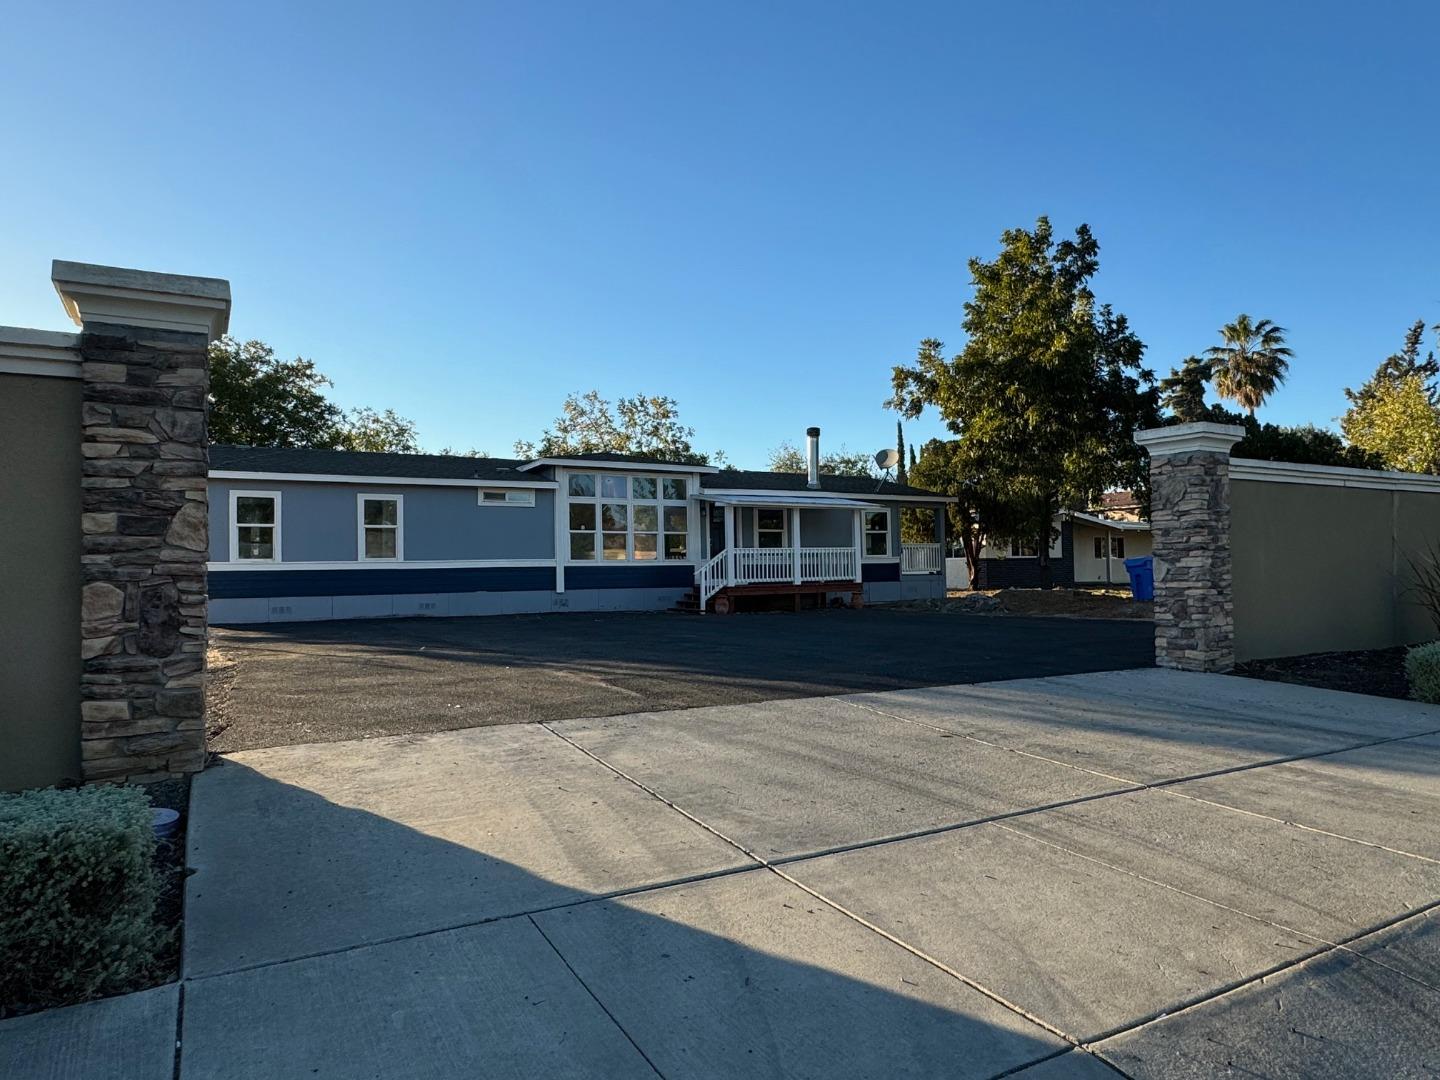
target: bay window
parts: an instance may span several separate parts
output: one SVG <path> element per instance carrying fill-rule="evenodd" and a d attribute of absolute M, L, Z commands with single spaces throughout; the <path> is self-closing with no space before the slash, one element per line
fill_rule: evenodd
<path fill-rule="evenodd" d="M 653 476 L 595 473 L 570 473 L 565 480 L 568 499 L 569 561 L 603 561 L 607 562 L 685 560 L 688 556 L 688 518 L 687 487 L 685 479 L 666 479 Z"/>

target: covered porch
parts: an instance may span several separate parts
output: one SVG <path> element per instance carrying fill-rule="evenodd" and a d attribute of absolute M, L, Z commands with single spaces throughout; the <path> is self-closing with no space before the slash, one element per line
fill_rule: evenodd
<path fill-rule="evenodd" d="M 739 597 L 793 595 L 797 609 L 806 596 L 822 607 L 833 595 L 843 596 L 852 607 L 863 605 L 867 569 L 895 574 L 940 572 L 940 543 L 901 545 L 898 525 L 899 507 L 857 496 L 779 492 L 772 494 L 717 494 L 701 497 L 702 548 L 695 576 L 695 588 L 687 606 L 692 610 L 730 611 Z"/>

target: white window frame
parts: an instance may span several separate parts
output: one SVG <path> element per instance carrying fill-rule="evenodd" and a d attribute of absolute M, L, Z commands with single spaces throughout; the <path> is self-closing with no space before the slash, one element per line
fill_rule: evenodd
<path fill-rule="evenodd" d="M 651 565 L 667 563 L 678 565 L 693 564 L 693 518 L 690 494 L 695 485 L 690 477 L 682 477 L 686 486 L 686 498 L 666 498 L 664 491 L 665 476 L 642 471 L 618 472 L 607 470 L 573 469 L 565 472 L 557 515 L 563 514 L 564 553 L 563 562 L 567 565 Z M 603 507 L 606 503 L 626 506 L 625 557 L 621 559 L 604 559 Z M 572 552 L 573 535 L 587 531 L 570 529 L 570 508 L 576 505 L 594 506 L 595 517 L 594 540 L 594 556 L 588 559 L 573 557 Z M 635 508 L 643 506 L 655 507 L 657 514 L 656 530 L 637 530 L 657 538 L 654 558 L 639 559 L 635 558 Z M 576 475 L 593 477 L 595 494 L 590 496 L 570 495 L 569 483 Z M 683 533 L 665 529 L 666 510 L 683 507 L 686 514 L 686 527 Z M 687 550 L 684 559 L 666 557 L 666 535 L 684 535 Z M 603 496 L 603 481 L 606 476 L 624 479 L 625 498 Z M 656 486 L 656 498 L 634 498 L 634 479 L 653 480 Z"/>
<path fill-rule="evenodd" d="M 402 562 L 404 558 L 404 518 L 403 495 L 392 493 L 373 492 L 356 494 L 357 544 L 357 560 L 361 562 L 382 562 L 389 563 Z M 364 509 L 366 500 L 391 501 L 396 502 L 396 523 L 393 527 L 396 538 L 396 554 L 392 557 L 368 557 L 365 553 L 365 531 L 367 527 L 364 520 Z M 393 528 L 390 526 L 367 526 L 371 528 Z"/>
<path fill-rule="evenodd" d="M 781 535 L 781 542 L 778 546 L 781 550 L 790 547 L 789 525 L 790 521 L 790 513 L 788 509 L 783 507 L 758 507 L 751 507 L 751 536 L 753 547 L 757 549 L 761 549 L 760 536 L 759 515 L 761 510 L 778 510 L 781 516 L 781 527 L 778 531 Z M 766 529 L 765 532 L 770 533 L 777 531 L 773 529 Z"/>
<path fill-rule="evenodd" d="M 536 504 L 535 489 L 481 487 L 477 491 L 477 504 L 482 507 L 495 509 L 502 508 L 533 508 Z M 500 494 L 504 496 L 503 501 L 486 501 L 486 494 Z"/>
<path fill-rule="evenodd" d="M 893 524 L 890 507 L 877 510 L 867 509 L 862 510 L 861 535 L 861 552 L 862 558 L 875 560 L 892 559 L 896 557 L 892 552 Z M 869 528 L 869 516 L 873 514 L 883 514 L 885 518 L 885 528 L 884 533 L 886 540 L 885 553 L 881 555 L 873 555 L 869 553 L 867 538 L 871 535 L 879 535 L 880 531 Z"/>
<path fill-rule="evenodd" d="M 277 490 L 240 490 L 232 489 L 229 493 L 229 558 L 232 563 L 255 564 L 263 565 L 282 561 L 281 534 L 282 493 Z M 272 559 L 241 559 L 239 555 L 239 539 L 238 532 L 240 525 L 237 519 L 237 503 L 239 498 L 268 498 L 273 500 L 274 511 L 272 529 Z"/>

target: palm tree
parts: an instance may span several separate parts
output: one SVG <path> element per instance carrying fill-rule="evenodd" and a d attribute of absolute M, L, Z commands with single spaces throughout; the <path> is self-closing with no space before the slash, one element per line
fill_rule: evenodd
<path fill-rule="evenodd" d="M 1245 313 L 1221 329 L 1223 344 L 1207 349 L 1206 355 L 1213 367 L 1214 388 L 1220 396 L 1234 401 L 1253 417 L 1255 412 L 1284 380 L 1293 351 L 1284 345 L 1286 330 L 1267 319 L 1253 320 Z"/>

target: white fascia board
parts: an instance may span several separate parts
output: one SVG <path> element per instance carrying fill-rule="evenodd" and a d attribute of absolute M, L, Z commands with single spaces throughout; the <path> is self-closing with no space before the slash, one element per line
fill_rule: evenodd
<path fill-rule="evenodd" d="M 0 373 L 57 377 L 80 378 L 82 371 L 78 346 L 79 338 L 77 334 L 16 327 L 0 326 Z"/>
<path fill-rule="evenodd" d="M 597 461 L 583 459 L 553 458 L 546 457 L 533 460 L 519 466 L 516 471 L 526 472 L 545 466 L 562 467 L 575 471 L 609 470 L 636 473 L 671 472 L 699 474 L 714 474 L 720 471 L 717 467 L 709 466 L 660 463 Z"/>
<path fill-rule="evenodd" d="M 705 499 L 739 496 L 757 496 L 782 500 L 785 504 L 841 498 L 860 500 L 866 502 L 886 501 L 893 502 L 958 503 L 958 498 L 936 494 L 926 495 L 866 494 L 836 492 L 824 490 L 746 489 L 702 488 L 696 494 L 698 498 Z"/>
<path fill-rule="evenodd" d="M 510 480 L 429 478 L 417 478 L 374 476 L 355 476 L 339 474 L 303 474 L 299 473 L 211 470 L 208 474 L 209 479 L 216 480 L 358 484 L 377 486 L 439 486 L 477 488 L 555 489 L 558 485 L 555 481 L 535 480 L 514 481 Z"/>
<path fill-rule="evenodd" d="M 1231 459 L 1229 471 L 1230 479 L 1341 487 L 1440 493 L 1440 476 L 1425 474 L 1248 459 Z"/>
<path fill-rule="evenodd" d="M 282 562 L 257 560 L 213 561 L 207 564 L 208 570 L 220 572 L 254 570 L 272 571 L 351 570 L 482 568 L 546 568 L 555 566 L 556 559 L 543 559 L 437 560 L 301 561 Z"/>
<path fill-rule="evenodd" d="M 1076 511 L 1066 511 L 1065 515 L 1075 521 L 1094 526 L 1121 531 L 1147 532 L 1151 531 L 1151 524 L 1141 521 L 1127 521 L 1107 519 L 1099 516 Z"/>

